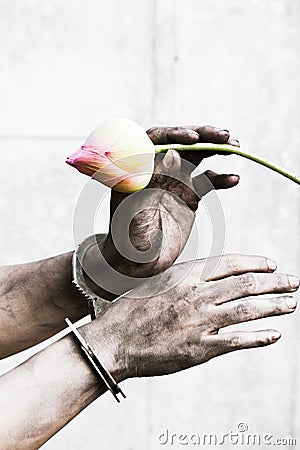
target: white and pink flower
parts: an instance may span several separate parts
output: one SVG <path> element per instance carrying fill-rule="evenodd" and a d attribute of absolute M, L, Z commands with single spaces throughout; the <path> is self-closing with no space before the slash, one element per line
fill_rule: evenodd
<path fill-rule="evenodd" d="M 155 147 L 143 128 L 136 123 L 130 120 L 121 118 L 117 118 L 97 128 L 91 133 L 82 147 L 68 158 L 66 162 L 82 173 L 91 176 L 107 186 L 121 192 L 131 193 L 142 189 L 147 186 L 151 178 L 154 165 Z"/>

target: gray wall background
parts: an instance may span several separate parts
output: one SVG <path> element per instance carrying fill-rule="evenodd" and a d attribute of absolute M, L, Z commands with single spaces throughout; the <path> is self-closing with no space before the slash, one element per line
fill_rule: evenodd
<path fill-rule="evenodd" d="M 300 62 L 300 3 L 296 0 L 138 0 L 120 1 L 0 0 L 0 143 L 1 149 L 0 188 L 0 264 L 20 263 L 57 254 L 72 249 L 72 215 L 78 196 L 87 179 L 64 164 L 65 157 L 76 149 L 91 130 L 103 120 L 118 115 L 134 119 L 146 127 L 159 124 L 209 123 L 230 129 L 245 148 L 261 154 L 296 172 L 300 173 Z M 123 387 L 129 398 L 118 407 L 108 393 L 88 408 L 45 445 L 44 449 L 159 449 L 158 436 L 167 429 L 176 433 L 224 433 L 236 429 L 239 422 L 248 423 L 249 432 L 270 433 L 277 437 L 295 436 L 300 441 L 300 311 L 292 316 L 265 320 L 239 328 L 258 329 L 271 326 L 282 331 L 282 340 L 269 348 L 226 355 L 197 368 L 167 377 L 126 381 Z M 201 167 L 241 174 L 241 184 L 232 191 L 220 193 L 226 219 L 226 251 L 266 255 L 275 259 L 281 271 L 299 274 L 299 188 L 279 176 L 238 157 L 213 157 Z M 209 249 L 209 229 L 204 209 L 200 208 L 197 224 L 204 229 L 201 252 L 204 257 Z M 32 351 L 0 362 L 0 371 L 4 372 L 30 355 Z M 104 213 L 97 231 L 106 231 L 108 213 Z"/>

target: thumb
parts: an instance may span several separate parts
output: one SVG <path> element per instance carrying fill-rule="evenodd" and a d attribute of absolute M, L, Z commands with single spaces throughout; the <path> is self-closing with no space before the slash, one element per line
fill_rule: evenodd
<path fill-rule="evenodd" d="M 230 188 L 235 186 L 239 183 L 240 177 L 234 174 L 219 174 L 214 172 L 208 169 L 206 172 L 196 176 L 192 178 L 193 185 L 195 190 L 200 197 L 202 197 L 212 190 L 217 189 L 225 189 Z"/>
<path fill-rule="evenodd" d="M 167 177 L 176 178 L 181 168 L 181 159 L 179 154 L 175 149 L 170 149 L 164 154 L 157 154 L 155 159 L 156 165 L 154 170 L 153 177 L 154 181 L 161 179 L 165 176 Z"/>

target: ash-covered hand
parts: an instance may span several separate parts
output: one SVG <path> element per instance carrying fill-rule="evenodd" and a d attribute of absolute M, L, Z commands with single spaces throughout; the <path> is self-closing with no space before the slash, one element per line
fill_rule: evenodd
<path fill-rule="evenodd" d="M 94 331 L 90 335 L 94 347 L 99 349 L 100 356 L 112 373 L 118 374 L 118 380 L 138 376 L 153 376 L 173 373 L 205 362 L 214 357 L 236 350 L 268 345 L 277 341 L 281 335 L 278 331 L 271 329 L 256 331 L 230 331 L 219 333 L 222 328 L 232 325 L 267 317 L 292 313 L 296 307 L 296 301 L 291 294 L 299 288 L 299 278 L 285 274 L 273 273 L 277 264 L 265 257 L 230 254 L 222 257 L 196 261 L 193 267 L 188 267 L 189 262 L 175 265 L 153 280 L 145 281 L 128 296 L 119 299 L 98 319 L 93 322 Z M 204 267 L 207 263 L 216 270 L 204 280 L 200 280 Z M 97 341 L 100 329 L 106 343 Z M 186 268 L 191 269 L 186 277 Z"/>
<path fill-rule="evenodd" d="M 109 264 L 118 271 L 128 276 L 135 277 L 148 277 L 162 272 L 172 265 L 182 251 L 189 237 L 194 220 L 199 201 L 206 193 L 213 189 L 225 189 L 235 186 L 239 181 L 238 175 L 217 174 L 211 171 L 207 171 L 203 174 L 192 179 L 192 173 L 196 166 L 205 158 L 216 153 L 197 151 L 183 151 L 179 154 L 176 150 L 170 150 L 165 154 L 156 155 L 154 174 L 147 188 L 142 191 L 132 194 L 123 194 L 112 190 L 111 197 L 111 224 L 109 233 L 105 241 L 100 247 L 101 253 Z M 160 127 L 152 128 L 147 132 L 154 144 L 167 144 L 171 143 L 186 144 L 193 144 L 199 142 L 208 142 L 222 144 L 240 145 L 237 140 L 230 140 L 229 131 L 209 126 L 193 126 L 191 127 Z"/>

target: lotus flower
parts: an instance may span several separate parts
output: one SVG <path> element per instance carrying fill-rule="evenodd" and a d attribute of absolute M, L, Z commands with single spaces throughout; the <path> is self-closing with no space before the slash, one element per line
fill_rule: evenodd
<path fill-rule="evenodd" d="M 181 151 L 187 150 L 220 152 L 236 154 L 261 164 L 300 184 L 300 179 L 279 166 L 249 152 L 244 151 L 234 146 L 208 143 L 199 143 L 191 145 L 171 144 L 154 146 L 147 134 L 138 124 L 128 119 L 119 118 L 98 127 L 90 135 L 82 147 L 76 152 L 67 158 L 66 162 L 88 176 L 92 176 L 103 184 L 120 192 L 129 193 L 140 190 L 147 186 L 151 178 L 153 170 L 155 153 L 163 152 L 171 148 Z"/>
<path fill-rule="evenodd" d="M 153 173 L 155 148 L 151 140 L 142 128 L 136 123 L 130 120 L 121 118 L 117 118 L 97 128 L 91 133 L 82 147 L 76 152 L 67 158 L 66 162 L 88 176 L 92 176 L 105 185 L 118 191 L 128 193 L 137 191 L 143 189 L 149 182 Z"/>

